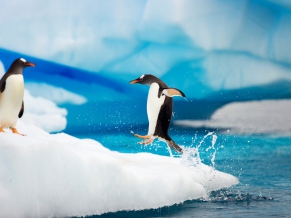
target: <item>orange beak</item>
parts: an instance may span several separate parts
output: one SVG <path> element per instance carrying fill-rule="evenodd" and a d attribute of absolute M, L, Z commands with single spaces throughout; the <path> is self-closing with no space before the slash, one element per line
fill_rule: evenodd
<path fill-rule="evenodd" d="M 25 65 L 28 66 L 35 67 L 37 65 L 31 62 L 26 62 Z"/>
<path fill-rule="evenodd" d="M 130 81 L 130 85 L 131 84 L 139 83 L 141 81 L 139 79 L 135 79 L 135 80 Z"/>

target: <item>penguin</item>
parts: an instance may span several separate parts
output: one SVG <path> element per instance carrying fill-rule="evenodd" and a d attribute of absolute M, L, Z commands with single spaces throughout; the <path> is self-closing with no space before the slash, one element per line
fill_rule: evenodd
<path fill-rule="evenodd" d="M 183 92 L 175 88 L 169 88 L 163 81 L 156 77 L 150 74 L 145 74 L 134 80 L 130 81 L 130 84 L 137 84 L 149 85 L 150 87 L 148 94 L 147 105 L 147 113 L 149 124 L 148 130 L 148 134 L 144 136 L 137 134 L 133 133 L 137 138 L 145 139 L 139 144 L 148 144 L 153 142 L 157 138 L 160 140 L 164 141 L 172 148 L 176 151 L 182 153 L 183 149 L 172 140 L 168 133 L 169 126 L 171 121 L 173 108 L 173 104 L 172 97 L 177 96 L 186 97 Z"/>
<path fill-rule="evenodd" d="M 14 60 L 7 72 L 3 76 L 0 81 L 0 132 L 4 132 L 3 128 L 10 128 L 12 132 L 21 135 L 25 136 L 16 130 L 16 125 L 18 118 L 21 118 L 24 112 L 24 103 L 23 99 L 24 93 L 24 81 L 22 72 L 24 68 L 29 66 L 33 67 L 37 66 L 34 63 L 26 61 L 24 58 L 19 58 Z"/>

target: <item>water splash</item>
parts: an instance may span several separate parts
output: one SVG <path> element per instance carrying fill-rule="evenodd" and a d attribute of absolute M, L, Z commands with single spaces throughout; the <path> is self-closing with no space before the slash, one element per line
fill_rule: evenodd
<path fill-rule="evenodd" d="M 211 141 L 212 145 L 205 150 L 207 151 L 211 149 L 214 149 L 214 146 L 216 142 L 217 138 L 218 137 L 214 134 L 212 133 L 214 132 L 211 132 L 212 134 L 211 133 L 212 137 L 212 143 Z M 210 134 L 209 133 L 205 136 L 209 136 Z"/>
<path fill-rule="evenodd" d="M 193 148 L 189 147 L 191 148 L 186 148 L 183 150 L 182 161 L 181 159 L 181 164 L 186 166 L 189 167 L 196 167 L 200 165 L 201 163 L 201 161 L 198 148 L 199 147 Z"/>
<path fill-rule="evenodd" d="M 248 202 L 248 203 L 252 201 L 264 201 L 277 200 L 270 196 L 263 196 L 260 192 L 259 195 L 253 195 L 247 192 L 243 192 L 236 190 L 221 189 L 221 190 L 216 191 L 212 191 L 207 201 L 216 202 Z"/>
<path fill-rule="evenodd" d="M 172 153 L 171 148 L 168 146 L 166 146 L 168 151 L 170 155 L 170 157 L 174 157 Z"/>
<path fill-rule="evenodd" d="M 194 147 L 196 143 L 197 137 L 196 133 L 193 139 L 192 137 L 192 143 L 190 147 L 184 148 L 184 151 L 182 157 L 181 164 L 182 164 L 188 167 L 199 167 L 202 161 L 200 157 L 199 149 L 205 142 L 206 144 L 205 139 L 208 137 L 212 137 L 211 144 L 206 150 L 207 153 L 210 150 L 214 150 L 214 151 L 211 155 L 211 159 L 212 167 L 215 168 L 215 158 L 217 150 L 215 148 L 216 141 L 217 139 L 217 135 L 213 132 L 209 132 L 197 143 L 196 147 Z"/>
<path fill-rule="evenodd" d="M 215 161 L 216 149 L 212 155 L 211 161 L 213 169 L 214 167 L 215 169 Z"/>

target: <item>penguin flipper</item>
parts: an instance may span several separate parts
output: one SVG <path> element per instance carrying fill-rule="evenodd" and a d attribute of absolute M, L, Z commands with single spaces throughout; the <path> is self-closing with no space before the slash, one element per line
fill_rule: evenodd
<path fill-rule="evenodd" d="M 163 94 L 169 97 L 180 96 L 185 98 L 186 97 L 184 93 L 180 90 L 175 88 L 165 88 L 167 89 L 163 89 L 162 94 Z"/>
<path fill-rule="evenodd" d="M 0 91 L 2 94 L 5 89 L 6 85 L 6 81 L 4 80 L 5 81 L 0 81 Z"/>
<path fill-rule="evenodd" d="M 20 119 L 23 115 L 24 111 L 24 101 L 22 101 L 22 105 L 18 116 Z"/>
<path fill-rule="evenodd" d="M 5 73 L 1 79 L 0 82 L 0 92 L 3 93 L 6 87 L 6 80 L 9 76 L 9 74 Z"/>
<path fill-rule="evenodd" d="M 169 146 L 175 150 L 176 152 L 183 153 L 183 149 L 172 140 L 166 140 L 166 141 L 168 145 Z"/>

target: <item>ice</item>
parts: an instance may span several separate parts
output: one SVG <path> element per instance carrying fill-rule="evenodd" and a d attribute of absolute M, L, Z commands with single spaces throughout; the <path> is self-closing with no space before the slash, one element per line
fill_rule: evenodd
<path fill-rule="evenodd" d="M 192 199 L 207 198 L 208 192 L 237 184 L 238 180 L 233 176 L 216 170 L 201 163 L 198 167 L 188 167 L 180 163 L 182 158 L 174 158 L 147 153 L 127 154 L 111 151 L 92 139 L 79 139 L 63 133 L 55 134 L 50 134 L 38 128 L 19 121 L 17 128 L 28 136 L 24 137 L 10 133 L 0 133 L 0 208 L 0 217 L 58 217 L 83 216 L 123 210 L 139 210 L 166 206 Z"/>
<path fill-rule="evenodd" d="M 66 127 L 67 121 L 66 117 L 67 113 L 67 110 L 63 108 L 58 107 L 53 101 L 40 97 L 34 97 L 30 94 L 28 90 L 25 90 L 24 95 L 24 103 L 25 107 L 23 117 L 20 119 L 29 124 L 31 124 L 37 126 L 42 129 L 49 132 L 58 132 L 64 130 Z"/>
<path fill-rule="evenodd" d="M 291 107 L 291 100 L 264 100 L 260 101 L 240 102 L 230 103 L 215 111 L 210 120 L 178 120 L 173 123 L 177 125 L 197 128 L 198 127 L 219 129 L 224 130 L 231 133 L 264 134 L 268 134 L 291 135 L 291 119 L 290 115 Z"/>
<path fill-rule="evenodd" d="M 0 77 L 2 77 L 5 73 L 5 69 L 3 64 L 1 60 L 0 61 Z"/>
<path fill-rule="evenodd" d="M 85 4 L 75 1 L 46 1 L 42 4 L 34 0 L 23 2 L 14 0 L 2 2 L 0 10 L 0 58 L 7 70 L 16 56 L 35 61 L 37 65 L 33 70 L 27 68 L 24 73 L 27 88 L 33 96 L 44 97 L 69 110 L 67 130 L 74 131 L 78 128 L 86 132 L 89 124 L 96 132 L 101 125 L 111 126 L 145 124 L 147 120 L 143 113 L 148 89 L 139 86 L 133 87 L 128 84 L 129 81 L 143 74 L 154 74 L 169 85 L 183 91 L 187 97 L 188 103 L 176 98 L 174 107 L 175 119 L 202 119 L 209 118 L 214 110 L 228 102 L 268 99 L 285 99 L 291 97 L 291 44 L 287 43 L 291 37 L 291 15 L 290 4 L 286 1 L 261 0 L 224 1 L 210 0 L 201 1 L 193 0 L 165 0 L 157 1 L 153 0 L 105 1 L 90 0 Z M 200 108 L 195 106 L 201 102 L 206 104 Z M 42 91 L 38 93 L 40 87 Z"/>
<path fill-rule="evenodd" d="M 25 84 L 26 89 L 34 96 L 42 97 L 44 98 L 52 101 L 59 105 L 60 104 L 74 104 L 79 105 L 83 104 L 87 102 L 87 100 L 85 97 L 75 93 L 69 91 L 63 88 L 54 86 L 44 83 L 29 82 Z"/>
<path fill-rule="evenodd" d="M 111 78 L 124 78 L 121 82 L 149 72 L 170 82 L 172 86 L 184 91 L 188 99 L 202 99 L 217 98 L 221 92 L 232 91 L 239 89 L 248 89 L 249 93 L 245 98 L 252 99 L 268 98 L 268 92 L 270 85 L 275 84 L 272 88 L 274 93 L 279 92 L 282 85 L 287 83 L 290 88 L 291 45 L 288 41 L 291 37 L 291 7 L 289 2 L 284 0 L 277 1 L 271 0 L 260 1 L 254 0 L 230 1 L 206 0 L 202 2 L 197 0 L 163 0 L 115 1 L 89 1 L 85 4 L 75 1 L 45 1 L 39 11 L 40 3 L 35 0 L 20 2 L 14 0 L 2 2 L 0 10 L 1 17 L 0 22 L 1 33 L 0 38 L 0 47 L 45 60 L 88 71 L 105 75 Z M 242 99 L 234 94 L 226 93 L 222 98 L 227 96 L 230 101 Z M 285 98 L 291 95 L 289 88 L 286 93 L 282 93 L 276 98 Z"/>

